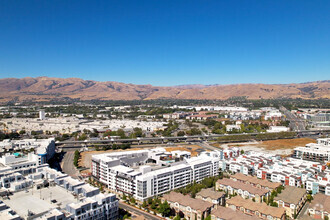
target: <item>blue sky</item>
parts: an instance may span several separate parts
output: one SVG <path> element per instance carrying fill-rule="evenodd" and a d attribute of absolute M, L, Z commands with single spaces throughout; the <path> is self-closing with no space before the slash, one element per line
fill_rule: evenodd
<path fill-rule="evenodd" d="M 65 78 L 72 77 L 101 81 L 116 81 L 128 83 L 161 85 L 258 83 L 280 83 L 303 82 L 330 79 L 330 1 L 324 0 L 309 1 L 299 0 L 286 1 L 276 0 L 272 1 L 248 0 L 244 1 L 212 0 L 191 1 L 179 0 L 130 0 L 102 1 L 66 0 L 32 1 L 0 0 L 0 78 L 13 77 L 40 76 L 61 77 Z"/>

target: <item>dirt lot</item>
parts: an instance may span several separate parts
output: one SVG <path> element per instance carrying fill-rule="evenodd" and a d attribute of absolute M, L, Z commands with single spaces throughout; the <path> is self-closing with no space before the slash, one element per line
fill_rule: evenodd
<path fill-rule="evenodd" d="M 91 167 L 91 161 L 92 155 L 99 154 L 114 152 L 123 151 L 121 150 L 109 150 L 107 151 L 90 151 L 82 152 L 81 154 L 81 158 L 79 161 L 79 166 L 89 168 Z M 203 151 L 203 148 L 197 145 L 177 145 L 179 146 L 164 147 L 168 152 L 176 150 L 188 151 L 191 152 L 191 156 L 196 156 L 201 152 Z M 125 151 L 134 150 L 148 149 L 152 148 L 152 147 L 148 148 L 134 148 L 128 149 Z"/>
<path fill-rule="evenodd" d="M 282 139 L 278 140 L 260 141 L 261 142 L 256 141 L 240 143 L 235 143 L 221 144 L 215 143 L 217 144 L 212 144 L 213 146 L 221 148 L 232 147 L 236 146 L 246 151 L 255 151 L 268 153 L 277 154 L 285 156 L 290 155 L 295 147 L 304 146 L 309 143 L 316 143 L 316 140 L 309 138 L 301 138 L 297 139 Z"/>
<path fill-rule="evenodd" d="M 298 139 L 289 139 L 273 140 L 257 142 L 257 143 L 255 146 L 261 147 L 267 150 L 271 150 L 288 149 L 294 149 L 295 147 L 304 146 L 309 143 L 316 143 L 316 140 L 309 138 L 300 138 Z M 228 145 L 230 146 L 234 146 L 237 144 L 232 144 L 234 145 Z"/>

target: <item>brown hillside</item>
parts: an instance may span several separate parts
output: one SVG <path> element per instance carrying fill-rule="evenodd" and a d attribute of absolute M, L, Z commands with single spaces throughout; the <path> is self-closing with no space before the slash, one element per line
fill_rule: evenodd
<path fill-rule="evenodd" d="M 78 98 L 82 100 L 90 100 L 94 99 L 105 100 L 130 100 L 153 99 L 165 98 L 182 99 L 226 99 L 237 96 L 245 96 L 249 99 L 253 99 L 288 98 L 301 98 L 305 99 L 326 98 L 330 98 L 330 81 L 324 81 L 296 84 L 246 84 L 224 85 L 213 85 L 209 86 L 197 85 L 188 85 L 168 87 L 158 87 L 150 85 L 140 85 L 128 84 L 117 82 L 101 82 L 76 78 L 67 78 L 65 79 L 59 78 L 39 77 L 35 78 L 28 77 L 19 79 L 11 78 L 0 79 L 0 102 L 6 102 L 12 100 L 22 101 L 27 100 L 41 101 L 67 97 L 72 98 Z"/>

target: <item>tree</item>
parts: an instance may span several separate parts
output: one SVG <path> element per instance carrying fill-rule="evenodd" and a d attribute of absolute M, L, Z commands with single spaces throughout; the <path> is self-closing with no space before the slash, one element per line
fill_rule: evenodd
<path fill-rule="evenodd" d="M 211 215 L 209 215 L 204 219 L 207 220 L 211 220 Z"/>
<path fill-rule="evenodd" d="M 166 200 L 165 201 L 165 202 L 160 204 L 159 209 L 158 208 L 159 213 L 161 213 L 163 217 L 165 217 L 169 216 L 169 215 L 171 211 L 171 210 L 170 206 Z"/>
<path fill-rule="evenodd" d="M 184 136 L 185 134 L 185 132 L 183 131 L 179 131 L 177 134 L 177 136 Z"/>
<path fill-rule="evenodd" d="M 125 195 L 124 193 L 122 198 L 125 202 L 127 199 L 127 198 L 126 194 Z"/>
<path fill-rule="evenodd" d="M 181 219 L 179 215 L 176 215 L 174 219 L 173 217 L 173 220 L 180 220 Z"/>
<path fill-rule="evenodd" d="M 157 207 L 156 201 L 154 200 L 153 200 L 150 207 L 152 209 L 156 209 Z"/>
<path fill-rule="evenodd" d="M 134 197 L 131 197 L 130 199 L 130 203 L 135 204 L 136 204 L 136 201 Z"/>
<path fill-rule="evenodd" d="M 80 154 L 78 150 L 76 150 L 74 154 L 74 161 L 73 159 L 74 166 L 78 167 L 78 163 L 80 156 Z"/>

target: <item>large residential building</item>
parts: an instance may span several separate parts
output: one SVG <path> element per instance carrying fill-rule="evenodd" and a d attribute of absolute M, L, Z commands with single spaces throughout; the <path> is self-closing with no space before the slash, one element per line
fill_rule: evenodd
<path fill-rule="evenodd" d="M 19 151 L 24 150 L 33 151 L 38 157 L 38 165 L 42 164 L 47 163 L 47 161 L 53 157 L 55 153 L 55 139 L 53 138 L 50 138 L 46 139 L 31 139 L 15 140 L 11 140 L 7 139 L 1 142 L 0 143 L 0 150 L 4 151 L 5 150 L 9 151 L 12 150 Z"/>
<path fill-rule="evenodd" d="M 157 148 L 150 150 L 143 150 L 119 152 L 99 155 L 93 155 L 92 160 L 92 176 L 107 185 L 113 192 L 129 194 L 142 201 L 150 197 L 162 194 L 171 190 L 185 186 L 195 181 L 199 182 L 206 177 L 218 175 L 219 171 L 219 162 L 222 158 L 221 151 L 205 152 L 198 156 L 190 158 L 190 154 L 185 153 L 181 154 L 177 151 L 171 153 L 162 148 Z"/>
<path fill-rule="evenodd" d="M 330 138 L 324 138 L 322 139 L 318 139 L 317 143 L 312 143 L 308 144 L 304 147 L 298 147 L 294 149 L 294 152 L 293 157 L 301 159 L 306 160 L 321 162 L 330 161 L 330 147 L 329 149 Z"/>
<path fill-rule="evenodd" d="M 0 203 L 0 216 L 7 216 L 3 219 L 17 219 L 17 214 L 21 218 L 27 219 L 68 220 L 107 219 L 113 220 L 118 218 L 118 202 L 115 194 L 101 194 L 98 188 L 72 178 L 67 175 L 50 168 L 46 164 L 35 168 L 34 173 L 26 175 L 22 175 L 16 172 L 9 178 L 2 177 L 0 192 L 3 198 L 10 198 L 2 200 L 6 207 L 2 209 Z M 10 185 L 5 184 L 10 181 Z M 13 194 L 11 195 L 7 192 L 9 191 Z"/>

